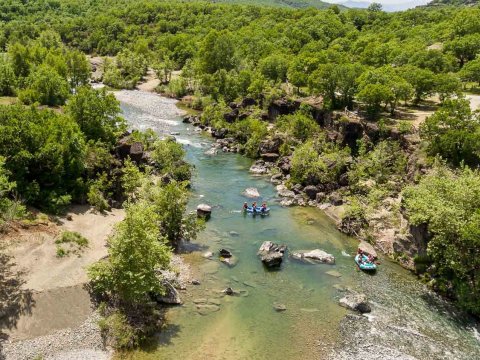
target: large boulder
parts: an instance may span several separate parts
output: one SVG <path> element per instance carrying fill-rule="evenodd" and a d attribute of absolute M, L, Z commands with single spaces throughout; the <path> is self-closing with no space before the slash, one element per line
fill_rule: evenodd
<path fill-rule="evenodd" d="M 277 164 L 280 170 L 285 174 L 286 174 L 290 173 L 291 167 L 291 161 L 290 157 L 282 157 Z"/>
<path fill-rule="evenodd" d="M 320 191 L 318 187 L 311 185 L 307 185 L 303 190 L 307 196 L 310 200 L 315 200 L 316 198 L 317 193 L 321 192 Z"/>
<path fill-rule="evenodd" d="M 260 175 L 267 174 L 268 172 L 268 168 L 263 160 L 258 160 L 250 167 L 249 171 L 254 174 Z"/>
<path fill-rule="evenodd" d="M 351 293 L 353 294 L 348 294 L 339 300 L 340 305 L 349 309 L 360 312 L 361 313 L 367 313 L 371 312 L 371 307 L 365 294 L 355 294 Z"/>
<path fill-rule="evenodd" d="M 336 192 L 330 193 L 329 200 L 332 205 L 339 206 L 343 204 L 343 200 L 340 194 Z"/>
<path fill-rule="evenodd" d="M 227 123 L 231 123 L 235 122 L 235 121 L 239 115 L 239 111 L 238 108 L 236 108 L 231 111 L 231 112 L 224 114 L 224 119 Z"/>
<path fill-rule="evenodd" d="M 169 282 L 165 280 L 162 282 L 165 289 L 165 294 L 163 295 L 157 295 L 155 296 L 155 300 L 159 303 L 167 304 L 172 305 L 178 305 L 182 304 L 182 301 L 178 292 L 173 286 L 170 282 Z"/>
<path fill-rule="evenodd" d="M 254 98 L 246 97 L 242 100 L 242 101 L 239 106 L 241 107 L 245 107 L 257 105 L 257 103 L 255 99 Z"/>
<path fill-rule="evenodd" d="M 276 138 L 263 140 L 260 142 L 259 149 L 260 153 L 278 153 L 281 145 L 282 145 L 282 139 L 275 137 Z"/>
<path fill-rule="evenodd" d="M 332 255 L 324 251 L 319 249 L 314 249 L 316 250 L 306 251 L 302 251 L 294 252 L 291 256 L 297 259 L 310 261 L 311 260 L 315 261 L 313 262 L 318 262 L 328 264 L 335 264 L 335 257 Z"/>
<path fill-rule="evenodd" d="M 363 251 L 365 253 L 371 255 L 375 258 L 377 258 L 377 253 L 375 249 L 374 249 L 372 245 L 364 241 L 360 241 L 359 246 L 358 244 L 358 249 Z"/>
<path fill-rule="evenodd" d="M 281 184 L 276 187 L 277 192 L 280 197 L 288 198 L 292 198 L 295 197 L 295 193 L 287 188 L 285 185 Z"/>
<path fill-rule="evenodd" d="M 286 250 L 286 245 L 279 245 L 274 243 L 270 241 L 265 241 L 261 246 L 258 252 L 260 258 L 264 265 L 270 268 L 278 267 L 282 264 L 284 254 Z"/>
<path fill-rule="evenodd" d="M 260 155 L 263 161 L 264 160 L 266 162 L 275 162 L 279 159 L 280 155 L 275 153 L 263 153 Z"/>
<path fill-rule="evenodd" d="M 144 149 L 143 148 L 143 144 L 140 142 L 133 142 L 135 143 L 131 144 L 129 156 L 130 157 L 132 161 L 137 162 L 135 163 L 140 164 L 142 161 Z"/>
<path fill-rule="evenodd" d="M 202 218 L 203 218 L 206 220 L 208 220 L 211 216 L 212 210 L 211 206 L 210 206 L 206 204 L 199 204 L 197 207 L 197 217 Z"/>

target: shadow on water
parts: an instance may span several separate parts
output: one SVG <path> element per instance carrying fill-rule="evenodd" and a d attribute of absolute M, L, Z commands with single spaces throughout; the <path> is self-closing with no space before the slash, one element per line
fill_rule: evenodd
<path fill-rule="evenodd" d="M 11 256 L 0 252 L 0 359 L 3 359 L 1 341 L 8 339 L 8 335 L 3 331 L 14 329 L 19 319 L 23 315 L 30 315 L 35 304 L 31 290 L 22 290 L 22 286 L 25 282 L 24 277 L 24 273 L 15 269 L 15 265 Z"/>

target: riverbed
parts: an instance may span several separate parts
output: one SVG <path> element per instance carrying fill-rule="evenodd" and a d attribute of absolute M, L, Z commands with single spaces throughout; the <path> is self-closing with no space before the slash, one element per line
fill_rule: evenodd
<path fill-rule="evenodd" d="M 375 276 L 358 271 L 352 259 L 358 241 L 340 233 L 329 218 L 318 209 L 298 207 L 284 208 L 279 205 L 274 186 L 265 178 L 249 174 L 250 160 L 238 154 L 220 153 L 214 156 L 205 155 L 213 141 L 208 135 L 200 133 L 190 125 L 181 123 L 181 113 L 174 100 L 139 91 L 120 91 L 115 94 L 121 102 L 122 111 L 131 128 L 144 130 L 150 127 L 161 135 L 175 134 L 177 141 L 183 144 L 187 152 L 187 160 L 195 166 L 190 206 L 192 210 L 201 202 L 213 206 L 212 217 L 198 239 L 188 245 L 184 257 L 192 266 L 200 285 L 188 287 L 187 291 L 181 293 L 184 305 L 172 308 L 167 313 L 167 324 L 153 343 L 128 355 L 133 359 L 347 359 L 368 355 L 370 359 L 480 359 L 480 344 L 478 324 L 429 291 L 410 272 L 384 258 Z M 301 263 L 287 256 L 279 271 L 267 271 L 256 256 L 259 246 L 266 240 L 287 245 L 289 250 L 323 249 L 336 257 L 335 265 Z M 337 304 L 347 288 L 366 293 L 371 300 L 373 311 L 366 316 L 355 315 Z M 241 193 L 248 187 L 255 187 L 272 210 L 269 217 L 254 217 L 242 214 L 239 210 L 246 199 Z M 233 268 L 223 264 L 215 257 L 207 259 L 201 255 L 208 251 L 217 252 L 222 248 L 231 250 L 237 262 Z M 225 296 L 221 291 L 228 286 L 239 292 L 239 296 Z M 283 304 L 287 310 L 278 313 L 274 308 L 274 304 Z"/>

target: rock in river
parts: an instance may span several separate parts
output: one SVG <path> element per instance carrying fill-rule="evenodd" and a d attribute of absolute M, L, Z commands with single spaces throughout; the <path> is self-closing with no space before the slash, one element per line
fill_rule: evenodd
<path fill-rule="evenodd" d="M 278 312 L 282 312 L 287 310 L 286 306 L 284 304 L 278 303 L 274 303 L 273 306 L 274 310 Z"/>
<path fill-rule="evenodd" d="M 228 258 L 232 257 L 232 253 L 229 251 L 225 249 L 221 249 L 219 252 L 219 256 L 224 258 Z"/>
<path fill-rule="evenodd" d="M 361 313 L 367 313 L 371 312 L 371 308 L 366 295 L 364 294 L 349 294 L 339 300 L 340 305 L 355 311 L 357 311 Z"/>
<path fill-rule="evenodd" d="M 256 198 L 260 197 L 259 191 L 255 188 L 248 188 L 241 194 L 249 198 Z"/>
<path fill-rule="evenodd" d="M 177 290 L 167 281 L 163 281 L 163 285 L 165 288 L 165 295 L 161 296 L 160 295 L 156 296 L 155 300 L 160 303 L 168 304 L 173 305 L 178 305 L 182 304 L 182 302 L 179 294 Z"/>
<path fill-rule="evenodd" d="M 324 251 L 319 249 L 314 249 L 316 250 L 306 251 L 302 251 L 294 252 L 292 255 L 294 258 L 302 260 L 313 260 L 322 263 L 329 264 L 333 264 L 335 263 L 335 259 L 333 255 L 329 254 Z"/>
<path fill-rule="evenodd" d="M 261 246 L 258 252 L 261 260 L 267 267 L 271 268 L 280 266 L 283 260 L 283 257 L 286 250 L 286 245 L 280 245 L 273 243 L 270 241 L 265 241 Z"/>
<path fill-rule="evenodd" d="M 207 221 L 210 217 L 212 212 L 212 207 L 206 204 L 199 204 L 197 207 L 197 217 L 202 218 L 206 219 Z"/>

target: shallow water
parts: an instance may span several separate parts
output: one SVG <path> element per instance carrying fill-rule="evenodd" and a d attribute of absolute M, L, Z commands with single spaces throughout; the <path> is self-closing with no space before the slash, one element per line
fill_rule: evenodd
<path fill-rule="evenodd" d="M 182 124 L 175 101 L 139 91 L 120 91 L 115 94 L 121 102 L 123 112 L 131 127 L 141 129 L 152 128 L 162 134 L 179 133 L 176 137 L 186 147 L 188 160 L 196 166 L 196 175 L 193 182 L 191 208 L 202 202 L 212 205 L 215 209 L 206 229 L 189 247 L 193 251 L 185 257 L 192 264 L 201 285 L 190 287 L 182 296 L 185 304 L 168 311 L 168 324 L 154 345 L 131 354 L 133 359 L 311 359 L 350 358 L 370 354 L 373 359 L 469 359 L 480 358 L 479 340 L 475 322 L 458 314 L 440 299 L 428 291 L 407 271 L 385 259 L 374 277 L 358 271 L 352 257 L 344 256 L 355 252 L 357 241 L 337 231 L 331 221 L 320 210 L 307 208 L 283 208 L 278 205 L 274 187 L 263 177 L 252 176 L 248 171 L 251 161 L 239 155 L 218 153 L 215 157 L 203 154 L 210 146 L 212 139 L 195 131 L 191 125 Z M 255 254 L 265 239 L 287 245 L 290 251 L 320 248 L 336 256 L 336 265 L 307 265 L 286 257 L 280 271 L 266 271 Z M 373 302 L 373 312 L 366 317 L 346 316 L 349 312 L 338 305 L 338 299 L 342 296 L 341 287 L 347 287 L 366 292 Z M 245 216 L 238 211 L 246 200 L 241 194 L 246 187 L 256 187 L 271 209 L 271 215 L 265 218 Z M 207 260 L 200 255 L 206 251 L 217 252 L 221 247 L 231 250 L 238 262 L 232 269 L 215 259 Z M 240 296 L 228 297 L 220 293 L 227 285 L 241 292 Z M 288 310 L 277 313 L 272 306 L 276 303 L 284 304 Z M 333 270 L 338 271 L 340 278 L 326 273 Z"/>

